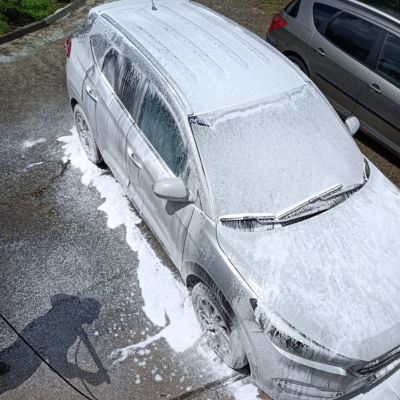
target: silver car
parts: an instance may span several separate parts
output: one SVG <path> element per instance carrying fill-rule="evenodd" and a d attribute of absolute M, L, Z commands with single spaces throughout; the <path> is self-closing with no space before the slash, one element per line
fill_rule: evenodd
<path fill-rule="evenodd" d="M 192 294 L 194 309 L 210 345 L 227 365 L 238 370 L 249 366 L 254 382 L 275 399 L 347 399 L 372 388 L 398 369 L 400 337 L 400 192 L 359 151 L 352 137 L 360 125 L 354 116 L 344 124 L 315 85 L 278 51 L 233 22 L 195 3 L 184 0 L 162 0 L 152 7 L 150 2 L 129 0 L 102 5 L 92 9 L 82 30 L 65 41 L 67 85 L 78 132 L 87 155 L 96 164 L 105 161 L 178 269 Z"/>
<path fill-rule="evenodd" d="M 396 0 L 364 0 L 360 1 L 348 0 L 293 0 L 283 12 L 275 16 L 267 35 L 267 40 L 285 54 L 306 73 L 310 76 L 332 103 L 338 112 L 344 116 L 355 115 L 360 119 L 362 130 L 396 154 L 400 155 L 400 2 Z"/>

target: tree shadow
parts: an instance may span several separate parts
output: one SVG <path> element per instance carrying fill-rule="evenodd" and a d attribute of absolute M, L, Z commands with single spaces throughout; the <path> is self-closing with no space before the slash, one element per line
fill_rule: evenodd
<path fill-rule="evenodd" d="M 35 319 L 20 332 L 21 336 L 60 374 L 67 379 L 79 378 L 91 385 L 96 386 L 109 381 L 108 375 L 88 337 L 83 328 L 83 324 L 92 324 L 99 316 L 101 306 L 99 302 L 92 298 L 81 299 L 78 297 L 59 293 L 51 298 L 52 307 L 46 314 Z M 8 373 L 0 377 L 0 395 L 21 385 L 32 376 L 43 362 L 26 344 L 20 337 L 7 348 L 0 352 L 0 360 L 9 364 L 11 368 Z M 78 338 L 85 344 L 98 369 L 97 372 L 90 372 L 82 369 L 77 365 L 68 361 L 67 354 L 70 347 L 75 343 Z"/>

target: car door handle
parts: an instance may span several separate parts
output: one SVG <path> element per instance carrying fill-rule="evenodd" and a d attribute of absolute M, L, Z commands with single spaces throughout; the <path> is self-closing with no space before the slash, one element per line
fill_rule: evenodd
<path fill-rule="evenodd" d="M 85 88 L 88 95 L 94 102 L 97 102 L 98 100 L 95 92 L 90 86 L 86 85 L 86 88 Z"/>
<path fill-rule="evenodd" d="M 137 156 L 132 149 L 128 148 L 127 150 L 128 156 L 132 163 L 139 169 L 143 168 L 142 167 L 142 164 L 137 160 Z"/>
<path fill-rule="evenodd" d="M 377 94 L 382 94 L 382 92 L 380 88 L 377 84 L 369 84 L 368 86 L 370 90 Z"/>
<path fill-rule="evenodd" d="M 326 55 L 325 51 L 323 50 L 325 49 L 320 48 L 316 48 L 314 51 L 319 55 L 323 57 L 327 56 Z"/>

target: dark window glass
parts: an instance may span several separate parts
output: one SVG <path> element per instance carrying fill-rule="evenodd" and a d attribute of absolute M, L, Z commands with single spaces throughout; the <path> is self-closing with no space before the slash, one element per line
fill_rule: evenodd
<path fill-rule="evenodd" d="M 119 54 L 115 49 L 111 49 L 105 56 L 103 64 L 102 72 L 113 88 L 117 96 L 128 111 L 132 114 L 136 92 L 140 81 L 140 75 L 134 68 L 131 61 L 127 58 Z"/>
<path fill-rule="evenodd" d="M 285 8 L 285 12 L 289 15 L 294 18 L 296 18 L 298 14 L 301 2 L 301 0 L 292 0 Z"/>
<path fill-rule="evenodd" d="M 183 173 L 187 158 L 187 153 L 178 128 L 173 117 L 163 102 L 153 89 L 149 89 L 145 96 L 140 124 L 140 127 L 150 142 L 169 167 L 177 176 Z"/>
<path fill-rule="evenodd" d="M 381 31 L 381 28 L 353 15 L 347 13 L 343 13 L 332 21 L 328 26 L 325 34 L 327 38 L 344 51 L 362 63 L 366 63 L 369 54 L 376 39 Z"/>
<path fill-rule="evenodd" d="M 380 75 L 395 85 L 400 88 L 400 38 L 394 35 L 389 33 L 385 42 L 379 62 L 377 70 L 379 75 Z"/>
<path fill-rule="evenodd" d="M 326 24 L 331 17 L 339 11 L 340 10 L 336 8 L 325 4 L 319 3 L 315 3 L 313 7 L 313 17 L 315 26 L 320 33 L 323 33 L 323 29 Z"/>
<path fill-rule="evenodd" d="M 116 84 L 118 81 L 117 76 L 118 78 L 118 72 L 120 61 L 119 53 L 114 49 L 111 49 L 105 56 L 102 68 L 102 72 L 114 90 L 115 90 L 116 86 Z"/>

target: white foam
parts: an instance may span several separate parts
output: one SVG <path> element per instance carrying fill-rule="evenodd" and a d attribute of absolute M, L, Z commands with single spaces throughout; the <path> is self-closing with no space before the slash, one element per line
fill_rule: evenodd
<path fill-rule="evenodd" d="M 47 139 L 43 138 L 40 138 L 36 139 L 29 139 L 24 141 L 23 143 L 23 147 L 26 148 L 30 148 L 38 144 L 43 143 L 47 141 Z"/>
<path fill-rule="evenodd" d="M 88 160 L 81 146 L 76 130 L 71 129 L 72 135 L 61 137 L 57 140 L 65 143 L 63 147 L 65 158 L 70 160 L 71 165 L 79 169 L 82 173 L 81 180 L 83 184 L 95 186 L 104 202 L 100 205 L 99 209 L 107 214 L 107 226 L 112 229 L 124 225 L 126 229 L 126 240 L 132 250 L 136 252 L 139 260 L 137 274 L 144 302 L 143 310 L 151 321 L 162 328 L 157 334 L 148 337 L 142 341 L 114 351 L 111 355 L 118 362 L 122 361 L 139 349 L 143 348 L 157 340 L 164 338 L 172 349 L 178 352 L 182 352 L 194 345 L 201 335 L 201 331 L 193 311 L 189 293 L 184 285 L 175 279 L 171 272 L 156 255 L 137 226 L 141 221 L 133 212 L 121 186 L 112 176 L 106 174 Z"/>

